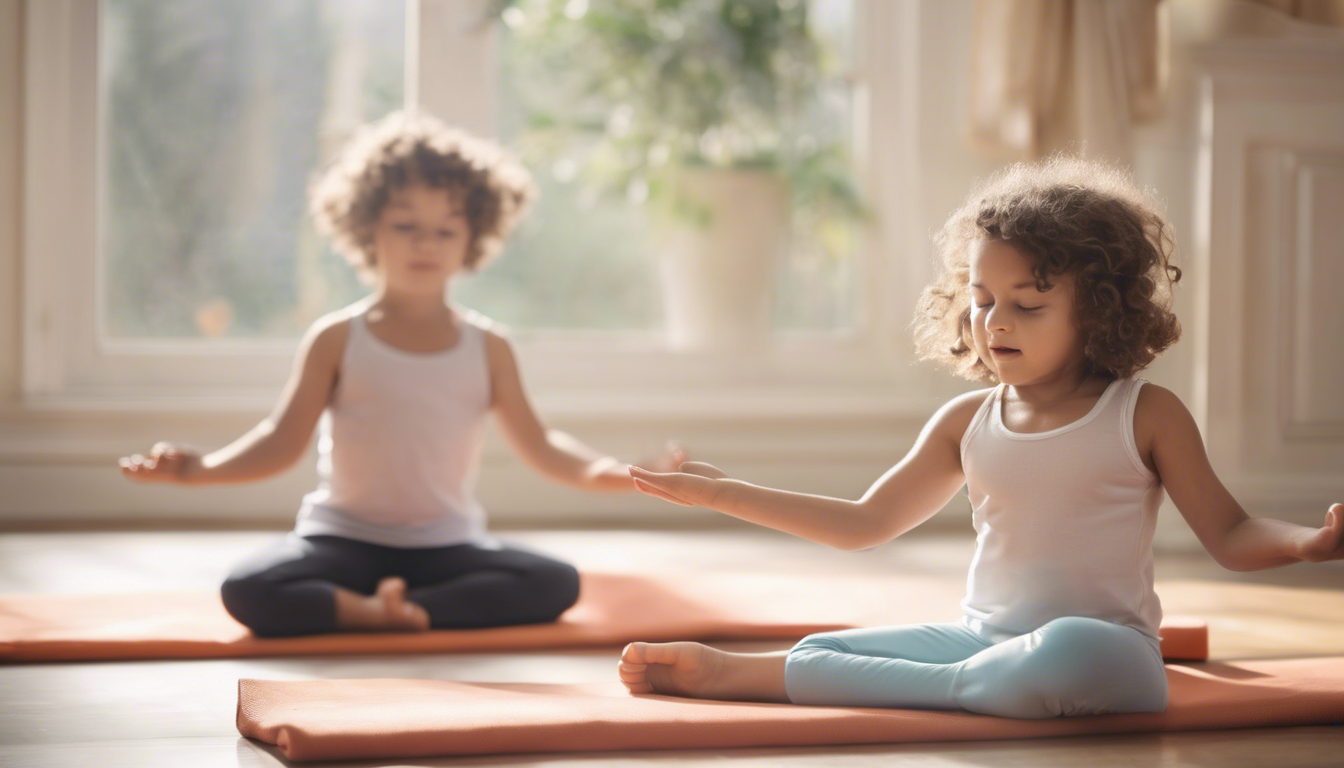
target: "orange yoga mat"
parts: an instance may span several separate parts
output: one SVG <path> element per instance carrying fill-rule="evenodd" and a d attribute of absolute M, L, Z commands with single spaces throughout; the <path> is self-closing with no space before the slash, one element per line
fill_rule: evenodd
<path fill-rule="evenodd" d="M 610 750 L 681 749 L 1009 739 L 1125 732 L 1196 730 L 1344 723 L 1344 657 L 1169 665 L 1170 705 L 1165 713 L 1076 717 L 1034 721 L 1005 719 L 959 712 L 820 707 L 700 701 L 659 696 L 629 696 L 619 684 L 587 685 L 470 684 L 436 680 L 371 679 L 299 681 L 240 680 L 237 722 L 242 735 L 276 745 L 291 761 Z"/>
<path fill-rule="evenodd" d="M 225 612 L 216 594 L 0 595 L 0 662 L 389 653 L 416 653 L 541 648 L 618 646 L 630 641 L 758 639 L 798 639 L 810 633 L 856 626 L 953 619 L 957 613 L 955 598 L 938 596 L 933 608 L 917 580 L 893 579 L 817 578 L 716 574 L 659 575 L 584 573 L 580 601 L 556 623 L 486 629 L 399 633 L 348 633 L 277 639 L 257 639 Z M 1207 625 L 1172 617 L 1163 626 L 1163 652 L 1169 659 L 1203 659 L 1208 657 Z"/>

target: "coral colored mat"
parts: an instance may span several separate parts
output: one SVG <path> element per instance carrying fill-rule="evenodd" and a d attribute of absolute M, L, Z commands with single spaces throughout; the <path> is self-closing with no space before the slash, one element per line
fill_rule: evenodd
<path fill-rule="evenodd" d="M 291 760 L 426 757 L 430 756 L 613 750 L 681 749 L 1009 739 L 1125 732 L 1197 730 L 1344 723 L 1344 657 L 1169 665 L 1170 705 L 1165 713 L 1074 717 L 1034 721 L 1006 719 L 963 713 L 712 702 L 657 696 L 630 696 L 618 685 L 468 684 L 437 680 L 372 679 L 297 681 L 240 680 L 237 722 L 242 735 L 275 745 Z"/>
<path fill-rule="evenodd" d="M 831 578 L 780 577 L 745 574 L 692 574 L 660 575 L 584 573 L 580 601 L 556 623 L 471 630 L 451 630 L 416 633 L 347 633 L 291 638 L 257 639 L 225 612 L 216 594 L 0 595 L 0 662 L 440 652 L 539 648 L 618 646 L 630 641 L 798 639 L 810 633 L 856 626 L 956 619 L 956 598 L 939 594 L 917 579 Z M 1163 626 L 1163 653 L 1169 659 L 1203 659 L 1208 657 L 1207 625 L 1171 617 Z"/>
<path fill-rule="evenodd" d="M 789 619 L 786 600 L 744 600 L 742 594 L 690 580 L 632 575 L 583 573 L 580 601 L 555 623 L 470 630 L 449 630 L 413 633 L 346 633 L 288 638 L 257 638 L 226 613 L 216 593 L 0 596 L 0 661 L 29 661 L 302 655 L 318 654 L 411 653 L 621 645 L 632 640 L 800 638 L 808 633 L 846 627 L 846 622 Z"/>

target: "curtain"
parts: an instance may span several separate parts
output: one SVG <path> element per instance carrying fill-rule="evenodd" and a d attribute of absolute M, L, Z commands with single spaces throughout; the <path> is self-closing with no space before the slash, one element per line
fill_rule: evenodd
<path fill-rule="evenodd" d="M 1344 27 L 1344 0 L 1251 0 L 1253 2 L 1270 7 L 1301 21 L 1336 27 Z"/>
<path fill-rule="evenodd" d="M 1011 159 L 1034 159 L 1062 150 L 1128 163 L 1132 158 L 1132 126 L 1161 112 L 1169 73 L 1170 43 L 1159 0 L 977 0 L 973 30 L 967 132 L 971 144 L 985 153 Z M 1344 25 L 1344 0 L 1170 0 L 1186 21 L 1196 18 L 1194 38 L 1261 36 L 1335 36 Z"/>
<path fill-rule="evenodd" d="M 1127 163 L 1131 158 L 1131 129 L 1135 123 L 1159 112 L 1167 78 L 1167 46 L 1159 15 L 1159 0 L 977 0 L 973 33 L 968 131 L 971 143 L 990 154 L 1005 155 L 1015 159 L 1033 159 L 1063 149 Z"/>

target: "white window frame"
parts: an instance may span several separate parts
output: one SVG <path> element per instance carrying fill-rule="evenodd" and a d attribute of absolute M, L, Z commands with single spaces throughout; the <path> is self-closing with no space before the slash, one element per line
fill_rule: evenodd
<path fill-rule="evenodd" d="M 918 85 L 918 3 L 913 0 L 858 0 L 857 165 L 867 175 L 859 181 L 874 215 L 861 240 L 855 328 L 845 333 L 780 334 L 768 348 L 737 355 L 671 352 L 653 335 L 532 331 L 514 333 L 528 384 L 548 414 L 616 417 L 629 412 L 715 416 L 929 413 L 931 378 L 914 365 L 907 328 L 919 290 L 931 275 L 927 233 L 917 232 L 920 167 L 915 110 Z M 294 340 L 109 340 L 99 328 L 98 187 L 98 0 L 28 0 L 25 11 L 25 140 L 22 393 L 25 402 L 48 407 L 107 405 L 122 410 L 254 410 L 269 404 L 289 371 Z M 412 100 L 447 121 L 492 136 L 494 43 L 476 24 L 480 0 L 408 0 L 407 88 Z"/>

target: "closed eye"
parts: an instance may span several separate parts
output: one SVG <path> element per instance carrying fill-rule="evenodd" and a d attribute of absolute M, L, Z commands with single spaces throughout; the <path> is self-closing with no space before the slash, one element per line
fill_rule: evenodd
<path fill-rule="evenodd" d="M 1027 312 L 1034 312 L 1043 309 L 1044 305 L 1029 307 L 1018 304 L 1014 306 L 1020 311 Z M 976 303 L 973 305 L 977 308 L 984 309 L 994 306 L 994 302 L 984 303 L 985 304 Z"/>

